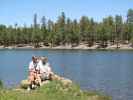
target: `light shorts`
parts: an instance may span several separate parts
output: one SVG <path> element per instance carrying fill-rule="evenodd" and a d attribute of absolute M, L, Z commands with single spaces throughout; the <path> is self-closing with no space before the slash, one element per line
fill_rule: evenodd
<path fill-rule="evenodd" d="M 42 73 L 40 77 L 42 81 L 50 79 L 49 78 L 49 74 L 47 73 Z"/>

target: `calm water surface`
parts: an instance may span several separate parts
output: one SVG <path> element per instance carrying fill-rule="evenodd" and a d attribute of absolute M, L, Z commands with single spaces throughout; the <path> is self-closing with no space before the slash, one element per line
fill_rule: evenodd
<path fill-rule="evenodd" d="M 80 85 L 82 89 L 89 90 L 94 90 L 102 92 L 107 94 L 113 96 L 113 100 L 133 100 L 133 51 L 92 51 L 72 50 L 21 50 L 0 50 L 0 78 L 4 83 L 6 87 L 13 87 L 19 84 L 19 82 L 27 77 L 27 73 L 28 65 L 31 59 L 32 54 L 33 55 L 44 56 L 48 56 L 50 62 L 53 70 L 56 73 L 60 75 L 71 79 L 75 82 Z"/>

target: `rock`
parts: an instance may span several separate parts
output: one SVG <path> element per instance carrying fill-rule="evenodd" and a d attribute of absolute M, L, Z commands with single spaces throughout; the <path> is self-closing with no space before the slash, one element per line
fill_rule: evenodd
<path fill-rule="evenodd" d="M 68 79 L 63 79 L 60 81 L 64 84 L 63 85 L 67 87 L 68 86 L 72 84 L 72 81 Z"/>
<path fill-rule="evenodd" d="M 101 100 L 98 95 L 93 95 L 95 96 L 91 96 L 87 99 L 90 100 Z"/>
<path fill-rule="evenodd" d="M 50 77 L 52 77 L 52 80 L 61 80 L 61 77 L 55 74 L 54 74 Z"/>
<path fill-rule="evenodd" d="M 52 80 L 57 80 L 62 82 L 64 86 L 68 86 L 73 83 L 72 82 L 72 81 L 63 77 L 61 77 L 55 74 L 52 75 Z"/>
<path fill-rule="evenodd" d="M 63 77 L 61 77 L 55 74 L 52 74 L 51 78 L 52 76 L 52 80 L 54 80 L 61 81 L 65 87 L 67 87 L 71 85 L 72 83 L 72 81 Z M 27 89 L 30 84 L 31 83 L 27 80 L 22 80 L 20 84 L 20 87 L 24 89 Z M 41 86 L 49 83 L 51 81 L 47 80 L 45 82 L 44 80 L 41 84 Z"/>
<path fill-rule="evenodd" d="M 26 89 L 27 89 L 30 84 L 31 83 L 27 80 L 22 80 L 20 84 L 21 88 Z"/>

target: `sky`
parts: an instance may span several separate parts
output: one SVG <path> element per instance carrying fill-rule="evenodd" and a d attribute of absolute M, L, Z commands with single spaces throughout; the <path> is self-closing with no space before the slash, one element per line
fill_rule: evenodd
<path fill-rule="evenodd" d="M 133 10 L 133 0 L 0 0 L 0 24 L 9 25 L 14 25 L 16 22 L 19 26 L 23 26 L 25 24 L 28 26 L 32 24 L 33 22 L 33 16 L 36 12 L 38 16 L 38 23 L 40 23 L 41 17 L 44 16 L 45 16 L 47 20 L 50 19 L 54 21 L 56 21 L 57 20 L 59 15 L 61 15 L 61 12 L 65 12 L 66 17 L 68 17 L 72 19 L 77 19 L 79 20 L 81 16 L 87 16 L 90 18 L 94 18 L 95 21 L 102 21 L 103 18 L 108 16 L 110 15 L 115 16 L 116 14 L 121 15 L 122 15 L 123 18 L 126 19 L 126 15 L 129 8 L 132 8 Z"/>

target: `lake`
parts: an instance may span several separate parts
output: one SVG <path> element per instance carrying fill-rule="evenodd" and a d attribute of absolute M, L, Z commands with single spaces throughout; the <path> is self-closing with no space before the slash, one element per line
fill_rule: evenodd
<path fill-rule="evenodd" d="M 32 55 L 41 56 L 47 56 L 54 72 L 62 76 L 69 78 L 81 86 L 82 89 L 86 90 L 90 90 L 99 91 L 105 93 L 105 94 L 113 96 L 113 100 L 133 100 L 133 51 L 100 51 L 92 50 L 94 51 L 76 50 L 0 50 L 0 78 L 4 83 L 6 87 L 14 87 L 18 85 L 22 79 L 28 78 L 27 77 L 27 75 L 28 65 L 31 60 Z"/>

